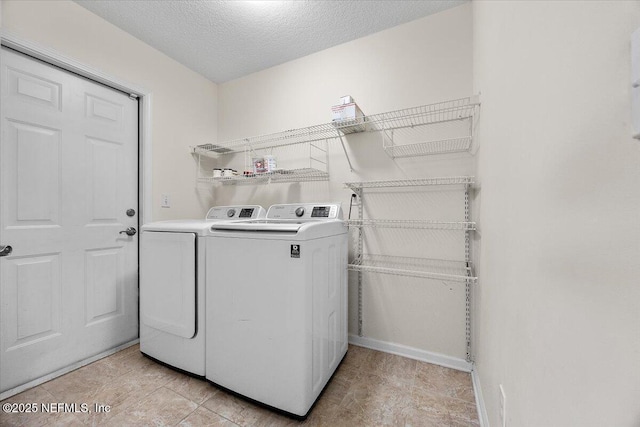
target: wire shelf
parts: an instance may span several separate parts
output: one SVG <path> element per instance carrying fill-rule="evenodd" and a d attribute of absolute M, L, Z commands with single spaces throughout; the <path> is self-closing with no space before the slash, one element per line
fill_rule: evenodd
<path fill-rule="evenodd" d="M 450 153 L 463 152 L 469 151 L 473 139 L 470 135 L 465 137 L 448 139 L 422 142 L 399 145 L 384 145 L 385 150 L 392 158 L 398 158 Z"/>
<path fill-rule="evenodd" d="M 456 261 L 419 258 L 366 254 L 348 264 L 348 268 L 353 271 L 369 272 L 394 275 L 424 278 L 439 280 L 468 283 L 477 283 L 477 277 L 473 276 L 473 269 L 464 262 Z"/>
<path fill-rule="evenodd" d="M 477 110 L 480 104 L 478 96 L 474 96 L 459 99 L 392 111 L 368 116 L 366 118 L 367 123 L 374 126 L 376 130 L 399 129 L 445 122 L 450 121 L 467 119 L 473 117 Z"/>
<path fill-rule="evenodd" d="M 216 144 L 201 144 L 203 145 L 192 146 L 191 149 L 193 154 L 202 155 L 209 157 L 217 157 L 221 154 L 227 154 L 231 152 L 229 149 Z"/>
<path fill-rule="evenodd" d="M 292 182 L 315 181 L 324 181 L 329 179 L 329 175 L 327 172 L 312 168 L 299 168 L 301 169 L 279 170 L 274 172 L 257 174 L 250 176 L 239 175 L 226 177 L 202 177 L 198 179 L 201 182 L 211 183 L 232 184 L 242 184 L 279 183 Z"/>
<path fill-rule="evenodd" d="M 344 135 L 363 132 L 367 130 L 367 126 L 366 117 L 359 117 L 355 119 L 341 120 L 333 120 L 332 125 Z"/>
<path fill-rule="evenodd" d="M 473 137 L 473 119 L 479 108 L 479 96 L 465 98 L 369 116 L 367 120 L 372 128 L 383 132 L 383 147 L 387 154 L 392 158 L 463 152 L 470 150 Z M 442 134 L 443 130 L 448 133 Z"/>
<path fill-rule="evenodd" d="M 418 179 L 396 180 L 357 182 L 349 182 L 345 183 L 346 187 L 351 189 L 372 188 L 404 187 L 415 186 L 426 186 L 449 185 L 472 185 L 475 181 L 475 177 L 471 176 L 455 176 L 451 177 L 438 177 Z"/>
<path fill-rule="evenodd" d="M 380 219 L 350 219 L 345 221 L 349 226 L 354 227 L 392 228 L 403 229 L 429 229 L 452 230 L 458 230 L 471 231 L 476 230 L 476 222 L 450 222 L 427 220 L 402 220 Z"/>
<path fill-rule="evenodd" d="M 220 155 L 244 152 L 249 147 L 252 149 L 279 147 L 336 138 L 340 136 L 339 132 L 342 127 L 349 128 L 354 125 L 339 125 L 332 123 L 326 123 L 303 128 L 293 129 L 275 133 L 232 140 L 223 142 L 216 144 L 205 144 L 192 147 L 193 153 L 213 157 L 217 157 Z"/>

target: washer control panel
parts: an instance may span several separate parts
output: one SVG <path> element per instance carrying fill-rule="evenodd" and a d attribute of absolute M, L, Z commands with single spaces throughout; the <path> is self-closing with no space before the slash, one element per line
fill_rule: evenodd
<path fill-rule="evenodd" d="M 248 205 L 244 206 L 240 205 L 241 206 L 222 206 L 212 207 L 208 212 L 206 218 L 208 220 L 227 220 L 250 219 L 259 219 L 265 217 L 265 209 L 258 205 Z"/>
<path fill-rule="evenodd" d="M 298 204 L 282 204 L 272 205 L 267 212 L 267 219 L 315 219 L 319 220 L 342 219 L 341 203 L 329 203 L 325 204 L 307 203 L 302 203 Z"/>

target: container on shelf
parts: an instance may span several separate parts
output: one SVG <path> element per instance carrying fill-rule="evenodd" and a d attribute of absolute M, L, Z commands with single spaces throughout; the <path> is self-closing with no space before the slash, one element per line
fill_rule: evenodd
<path fill-rule="evenodd" d="M 343 105 L 352 103 L 356 102 L 353 99 L 350 95 L 345 95 L 347 96 L 342 96 L 340 99 L 340 104 Z"/>
<path fill-rule="evenodd" d="M 265 155 L 263 159 L 264 161 L 264 165 L 266 173 L 267 172 L 274 172 L 277 168 L 277 164 L 276 157 L 272 155 Z"/>
<path fill-rule="evenodd" d="M 332 107 L 332 118 L 333 122 L 342 125 L 347 125 L 359 123 L 362 123 L 364 119 L 364 115 L 356 103 L 352 102 L 353 103 L 346 104 L 336 105 Z"/>
<path fill-rule="evenodd" d="M 253 172 L 256 174 L 264 173 L 268 171 L 267 170 L 265 166 L 265 161 L 263 157 L 259 157 L 261 158 L 253 158 L 252 160 L 253 168 Z"/>

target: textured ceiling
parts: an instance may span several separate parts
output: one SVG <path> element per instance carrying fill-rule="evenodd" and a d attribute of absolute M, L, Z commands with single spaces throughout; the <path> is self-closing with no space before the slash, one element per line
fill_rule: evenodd
<path fill-rule="evenodd" d="M 74 0 L 80 5 L 215 82 L 220 83 L 258 71 L 358 38 L 465 3 L 466 0 L 444 1 L 304 1 L 231 1 L 207 0 Z"/>

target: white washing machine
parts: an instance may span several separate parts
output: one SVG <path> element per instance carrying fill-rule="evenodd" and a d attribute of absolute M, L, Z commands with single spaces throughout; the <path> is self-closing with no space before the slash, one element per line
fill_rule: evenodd
<path fill-rule="evenodd" d="M 211 225 L 221 221 L 258 219 L 265 217 L 265 210 L 259 206 L 226 206 L 210 208 L 205 220 L 184 220 L 155 222 L 144 225 L 141 229 L 140 250 L 140 350 L 146 355 L 168 365 L 194 375 L 204 377 L 205 372 L 205 279 L 207 274 L 205 270 L 206 245 L 203 236 L 209 233 Z"/>
<path fill-rule="evenodd" d="M 266 219 L 242 222 L 232 221 L 214 224 L 207 240 L 207 272 L 207 301 L 206 378 L 216 384 L 251 399 L 298 417 L 305 417 L 347 352 L 347 227 L 342 220 L 340 204 L 291 204 L 270 206 Z"/>

